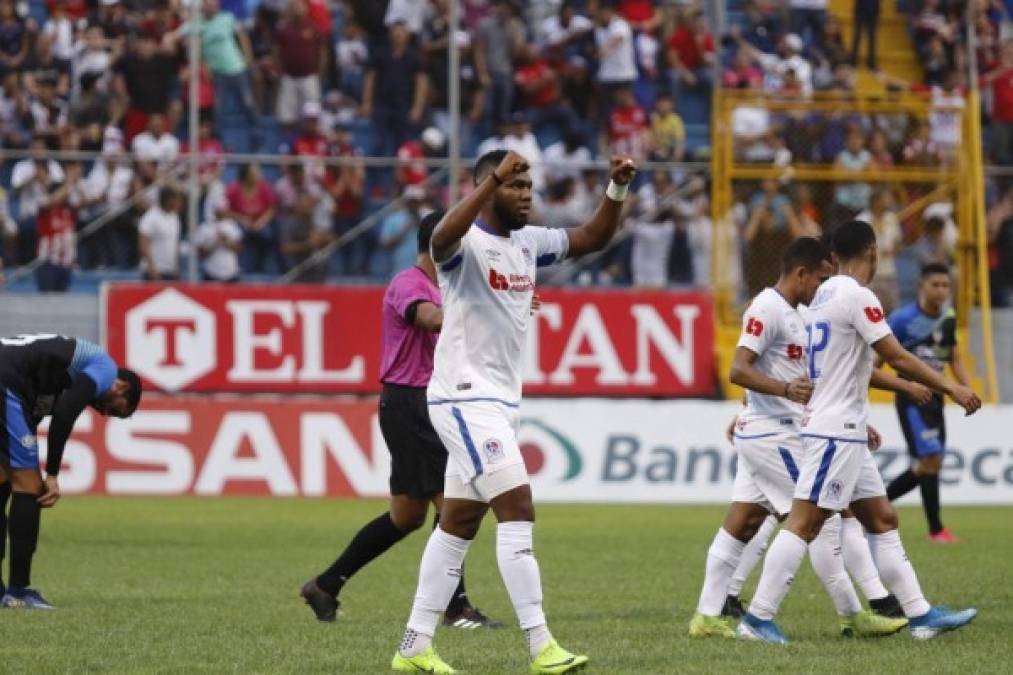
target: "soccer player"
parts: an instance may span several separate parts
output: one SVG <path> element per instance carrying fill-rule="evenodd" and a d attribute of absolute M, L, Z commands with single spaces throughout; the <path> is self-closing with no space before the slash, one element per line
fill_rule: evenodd
<path fill-rule="evenodd" d="M 810 303 L 818 287 L 834 273 L 830 251 L 817 239 L 805 237 L 792 242 L 782 258 L 782 274 L 776 285 L 759 293 L 744 314 L 742 332 L 731 369 L 731 381 L 747 389 L 747 408 L 737 417 L 734 439 L 738 460 L 732 503 L 708 553 L 705 579 L 697 610 L 689 626 L 690 637 L 720 636 L 734 639 L 735 631 L 722 614 L 731 581 L 746 547 L 770 514 L 783 518 L 789 511 L 802 458 L 802 441 L 798 434 L 804 404 L 808 402 L 814 387 L 806 373 L 805 356 L 806 331 L 797 305 Z M 841 557 L 840 517 L 833 517 L 809 545 L 812 566 L 831 597 L 839 616 L 842 635 L 868 637 L 894 634 L 908 624 L 906 619 L 885 618 L 862 609 Z"/>
<path fill-rule="evenodd" d="M 32 561 L 39 536 L 41 509 L 54 506 L 61 497 L 58 476 L 66 443 L 77 417 L 89 405 L 103 415 L 122 418 L 131 416 L 140 402 L 142 387 L 138 376 L 130 370 L 120 369 L 100 347 L 87 341 L 55 335 L 42 334 L 0 338 L 0 387 L 2 391 L 0 418 L 5 428 L 0 444 L 0 533 L 8 532 L 11 553 L 9 584 L 0 600 L 0 606 L 10 608 L 55 609 L 39 592 L 30 587 Z M 49 430 L 45 480 L 41 475 L 36 427 L 43 418 L 52 415 Z M 0 559 L 5 548 L 0 540 Z M 8 498 L 12 504 L 6 516 Z"/>
<path fill-rule="evenodd" d="M 897 309 L 887 319 L 900 344 L 941 374 L 948 364 L 956 380 L 962 385 L 968 386 L 969 380 L 957 350 L 955 313 L 949 306 L 951 283 L 949 268 L 940 263 L 931 263 L 922 267 L 918 301 Z M 913 463 L 909 469 L 894 479 L 886 490 L 891 502 L 919 486 L 932 542 L 951 543 L 959 541 L 943 524 L 940 517 L 939 474 L 945 453 L 946 433 L 942 395 L 934 394 L 929 402 L 923 405 L 902 394 L 898 394 L 895 401 L 899 419 Z"/>
<path fill-rule="evenodd" d="M 430 417 L 449 454 L 440 521 L 429 540 L 421 561 L 419 583 L 404 637 L 391 663 L 395 672 L 455 673 L 436 653 L 431 645 L 440 615 L 453 594 L 466 553 L 486 512 L 491 508 L 497 520 L 496 547 L 499 570 L 527 641 L 531 673 L 563 673 L 583 667 L 589 659 L 562 649 L 551 635 L 543 612 L 541 581 L 533 543 L 534 509 L 529 481 L 516 438 L 521 390 L 522 353 L 538 267 L 605 248 L 618 228 L 623 202 L 636 169 L 631 159 L 612 159 L 610 184 L 600 205 L 587 223 L 567 230 L 527 226 L 532 199 L 532 182 L 527 161 L 515 152 L 494 151 L 481 156 L 474 167 L 475 190 L 450 209 L 434 230 L 431 244 L 444 304 L 444 319 L 428 393 Z"/>
<path fill-rule="evenodd" d="M 390 482 L 391 496 L 390 509 L 364 526 L 330 567 L 302 587 L 301 595 L 320 621 L 335 621 L 339 604 L 338 595 L 347 581 L 361 569 L 425 523 L 429 505 L 433 503 L 438 515 L 443 496 L 443 479 L 447 463 L 447 452 L 430 421 L 426 403 L 426 389 L 432 373 L 433 355 L 443 320 L 440 293 L 436 283 L 436 269 L 429 252 L 430 237 L 443 213 L 433 212 L 424 217 L 417 228 L 417 264 L 395 275 L 385 291 L 382 310 L 383 336 L 380 379 L 384 385 L 379 403 L 379 424 L 392 459 Z M 444 625 L 460 628 L 502 627 L 471 605 L 467 597 L 462 573 L 444 617 Z"/>
<path fill-rule="evenodd" d="M 816 386 L 801 423 L 804 453 L 790 514 L 768 550 L 757 592 L 736 633 L 742 638 L 783 644 L 787 641 L 773 619 L 792 581 L 809 544 L 832 515 L 849 506 L 867 532 L 879 572 L 909 618 L 912 637 L 925 640 L 968 624 L 977 614 L 975 609 L 953 612 L 927 603 L 899 536 L 897 518 L 867 444 L 868 386 L 875 352 L 900 373 L 954 399 L 969 415 L 977 411 L 982 402 L 970 388 L 951 382 L 902 347 L 887 324 L 880 303 L 866 285 L 874 278 L 878 260 L 874 229 L 864 221 L 852 220 L 840 226 L 832 236 L 832 248 L 839 262 L 839 274 L 821 285 L 806 314 L 809 376 Z"/>

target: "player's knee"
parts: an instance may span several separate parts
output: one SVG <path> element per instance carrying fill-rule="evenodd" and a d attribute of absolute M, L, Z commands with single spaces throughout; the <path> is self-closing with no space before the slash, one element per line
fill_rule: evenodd
<path fill-rule="evenodd" d="M 884 500 L 884 503 L 873 513 L 872 522 L 872 528 L 867 523 L 865 526 L 867 531 L 871 534 L 882 534 L 899 528 L 899 521 L 897 512 L 890 502 Z"/>
<path fill-rule="evenodd" d="M 427 510 L 414 510 L 403 513 L 391 513 L 391 520 L 396 528 L 404 533 L 412 532 L 421 528 L 426 522 Z"/>

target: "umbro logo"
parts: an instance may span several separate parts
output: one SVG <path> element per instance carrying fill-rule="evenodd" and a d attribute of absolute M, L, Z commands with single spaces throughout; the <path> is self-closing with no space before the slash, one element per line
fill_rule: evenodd
<path fill-rule="evenodd" d="M 484 251 L 488 259 L 493 260 L 498 260 L 501 256 L 501 252 L 497 250 L 493 249 L 487 249 Z"/>

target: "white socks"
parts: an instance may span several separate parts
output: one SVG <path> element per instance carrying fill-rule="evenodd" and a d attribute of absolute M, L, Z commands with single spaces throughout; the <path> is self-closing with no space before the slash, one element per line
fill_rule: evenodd
<path fill-rule="evenodd" d="M 767 549 L 772 534 L 777 526 L 778 522 L 775 516 L 771 515 L 765 519 L 755 535 L 746 545 L 742 552 L 738 565 L 727 588 L 727 595 L 738 597 L 741 593 L 743 586 L 755 567 L 759 563 Z"/>
<path fill-rule="evenodd" d="M 542 607 L 542 591 L 538 564 L 534 556 L 532 535 L 534 523 L 523 521 L 500 522 L 497 528 L 496 547 L 498 566 L 509 596 L 514 607 L 521 628 L 527 637 L 530 655 L 532 660 L 551 639 Z"/>
<path fill-rule="evenodd" d="M 869 543 L 877 566 L 884 582 L 897 598 L 907 617 L 916 617 L 927 613 L 931 607 L 924 597 L 914 570 L 906 554 L 897 529 L 881 534 L 869 534 Z"/>
<path fill-rule="evenodd" d="M 471 542 L 449 534 L 437 526 L 429 538 L 421 561 L 418 587 L 400 652 L 403 656 L 410 657 L 422 652 L 431 644 L 441 614 L 445 611 L 459 582 L 463 562 Z"/>
<path fill-rule="evenodd" d="M 761 620 L 771 620 L 776 613 L 793 580 L 807 549 L 807 544 L 795 534 L 783 528 L 775 538 L 767 554 L 758 587 L 749 608 L 749 612 Z"/>
<path fill-rule="evenodd" d="M 709 549 L 706 561 L 705 578 L 697 608 L 698 613 L 708 616 L 719 616 L 729 591 L 729 584 L 737 566 L 741 566 L 739 561 L 747 544 L 736 539 L 721 527 L 715 536 Z M 759 537 L 758 533 L 754 541 Z"/>
<path fill-rule="evenodd" d="M 861 605 L 844 565 L 841 553 L 841 540 L 840 536 L 841 516 L 836 514 L 826 520 L 819 534 L 809 545 L 810 560 L 814 571 L 828 592 L 839 616 L 851 616 L 861 611 Z"/>
<path fill-rule="evenodd" d="M 848 572 L 867 600 L 878 600 L 888 596 L 888 592 L 881 580 L 873 559 L 863 528 L 856 518 L 842 518 L 841 533 L 841 545 L 844 564 Z"/>

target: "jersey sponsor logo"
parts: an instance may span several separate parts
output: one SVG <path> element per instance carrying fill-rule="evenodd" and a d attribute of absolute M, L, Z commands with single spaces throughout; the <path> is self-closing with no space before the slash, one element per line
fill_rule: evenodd
<path fill-rule="evenodd" d="M 749 316 L 745 330 L 746 333 L 755 337 L 759 337 L 762 335 L 764 328 L 764 324 L 759 320 Z"/>
<path fill-rule="evenodd" d="M 793 344 L 789 344 L 787 348 L 787 358 L 794 360 L 800 360 L 803 358 L 805 350 L 801 345 Z"/>
<path fill-rule="evenodd" d="M 882 309 L 874 307 L 865 307 L 864 312 L 868 320 L 873 323 L 878 323 L 884 319 L 884 314 Z"/>
<path fill-rule="evenodd" d="M 494 269 L 490 268 L 489 275 L 489 281 L 490 287 L 494 290 L 499 290 L 504 291 L 509 290 L 510 286 L 505 276 L 499 273 Z"/>
<path fill-rule="evenodd" d="M 483 445 L 483 449 L 487 457 L 489 463 L 496 463 L 504 458 L 504 451 L 503 444 L 498 439 L 490 438 Z"/>
<path fill-rule="evenodd" d="M 510 273 L 509 277 L 500 273 L 493 268 L 490 268 L 489 275 L 489 281 L 490 287 L 494 290 L 516 292 L 527 292 L 532 291 L 536 288 L 534 282 L 529 275 Z"/>

